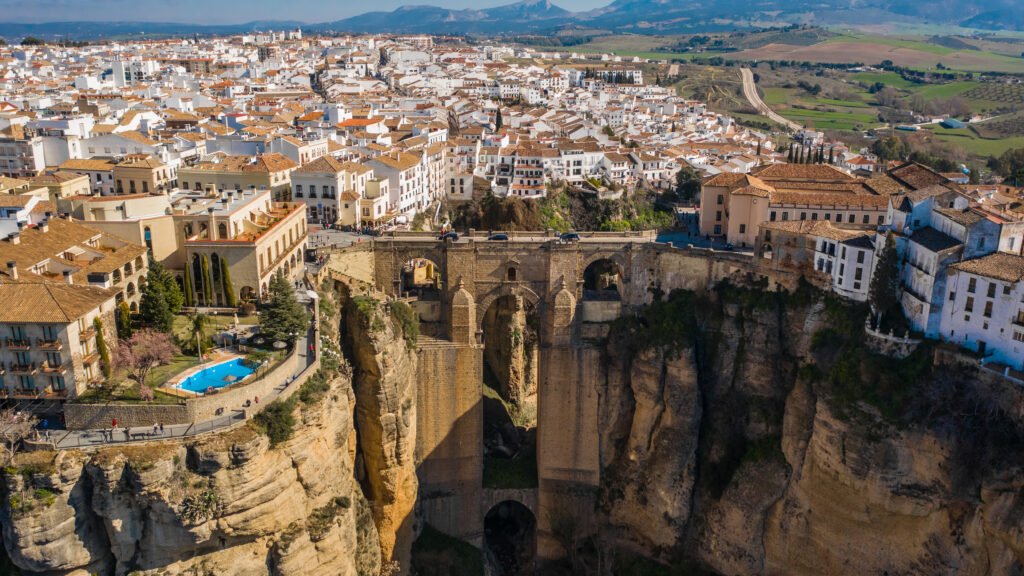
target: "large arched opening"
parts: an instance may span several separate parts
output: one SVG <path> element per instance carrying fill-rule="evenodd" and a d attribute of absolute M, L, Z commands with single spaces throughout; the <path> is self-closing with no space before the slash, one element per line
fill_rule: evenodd
<path fill-rule="evenodd" d="M 535 574 L 536 526 L 536 519 L 530 509 L 517 501 L 507 500 L 497 504 L 488 511 L 484 519 L 485 545 L 485 557 L 491 573 L 500 576 L 525 576 Z"/>
<path fill-rule="evenodd" d="M 598 259 L 589 264 L 584 271 L 584 283 L 583 300 L 615 301 L 622 300 L 623 276 L 621 268 L 613 259 Z"/>
<path fill-rule="evenodd" d="M 484 488 L 531 488 L 537 485 L 536 460 L 537 389 L 539 366 L 539 315 L 534 302 L 519 295 L 507 294 L 498 297 L 489 303 L 484 311 L 481 326 L 484 349 L 484 430 Z"/>
<path fill-rule="evenodd" d="M 425 258 L 413 258 L 402 264 L 400 276 L 400 289 L 403 295 L 407 295 L 424 299 L 440 299 L 440 292 L 442 288 L 440 267 L 432 260 Z"/>

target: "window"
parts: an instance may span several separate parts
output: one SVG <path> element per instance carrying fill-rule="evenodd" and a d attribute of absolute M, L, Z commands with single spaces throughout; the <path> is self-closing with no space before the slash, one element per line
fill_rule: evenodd
<path fill-rule="evenodd" d="M 855 223 L 855 215 L 853 214 L 849 214 L 848 217 L 848 223 Z"/>
<path fill-rule="evenodd" d="M 865 259 L 865 252 L 863 251 L 858 251 L 857 258 L 857 263 L 859 264 L 863 264 Z"/>
<path fill-rule="evenodd" d="M 855 269 L 855 275 L 854 280 L 858 281 L 862 280 L 863 270 L 864 269 L 859 267 Z"/>
<path fill-rule="evenodd" d="M 975 278 L 971 278 L 969 279 L 968 288 L 968 293 L 975 293 L 976 289 L 977 279 Z"/>
<path fill-rule="evenodd" d="M 818 214 L 816 213 L 812 213 L 811 216 L 812 221 L 816 221 L 818 218 Z"/>
<path fill-rule="evenodd" d="M 844 263 L 840 263 L 839 272 L 840 280 L 841 282 L 842 277 L 845 273 L 845 265 Z"/>
<path fill-rule="evenodd" d="M 773 211 L 771 212 L 770 213 L 770 221 L 775 221 L 776 219 L 776 213 L 777 212 Z"/>
<path fill-rule="evenodd" d="M 988 285 L 987 296 L 990 298 L 994 298 L 996 294 L 996 283 L 993 282 L 989 282 Z"/>
<path fill-rule="evenodd" d="M 721 221 L 722 219 L 722 212 L 720 211 L 716 211 L 716 221 Z"/>
<path fill-rule="evenodd" d="M 829 213 L 825 213 L 824 216 L 826 221 L 830 221 L 831 219 L 831 214 Z"/>
<path fill-rule="evenodd" d="M 717 225 L 717 223 L 714 227 L 714 229 L 713 233 L 716 235 L 720 235 L 721 233 L 721 225 Z"/>
<path fill-rule="evenodd" d="M 803 221 L 807 219 L 807 213 L 805 212 L 801 212 L 801 215 L 800 220 Z"/>
<path fill-rule="evenodd" d="M 949 299 L 950 301 L 954 301 L 956 296 L 956 293 L 953 291 L 952 290 L 949 294 Z"/>
<path fill-rule="evenodd" d="M 879 225 L 883 225 L 884 221 L 884 216 L 880 215 L 879 215 L 877 219 L 877 224 Z"/>
<path fill-rule="evenodd" d="M 989 301 L 987 301 L 985 305 L 984 314 L 983 312 L 984 317 L 989 318 L 991 318 L 992 314 L 993 306 L 993 302 Z"/>
<path fill-rule="evenodd" d="M 965 307 L 965 311 L 968 312 L 972 312 L 973 310 L 974 302 L 974 298 L 972 297 L 968 297 L 966 301 Z"/>
<path fill-rule="evenodd" d="M 1003 295 L 1009 295 L 1011 291 L 1010 285 L 1004 285 L 1003 288 Z"/>
<path fill-rule="evenodd" d="M 739 227 L 739 233 L 743 234 L 746 233 L 746 225 L 744 224 L 740 224 Z"/>
<path fill-rule="evenodd" d="M 718 194 L 716 203 L 719 205 L 723 205 L 724 203 L 724 197 L 723 195 L 719 195 Z"/>
<path fill-rule="evenodd" d="M 782 215 L 782 221 L 788 221 L 788 212 L 783 212 Z"/>
<path fill-rule="evenodd" d="M 1021 332 L 1015 331 L 1013 336 L 1014 340 L 1020 342 L 1024 342 L 1024 332 Z"/>
<path fill-rule="evenodd" d="M 870 221 L 870 219 L 869 215 L 865 214 L 862 219 L 863 224 L 867 225 Z"/>

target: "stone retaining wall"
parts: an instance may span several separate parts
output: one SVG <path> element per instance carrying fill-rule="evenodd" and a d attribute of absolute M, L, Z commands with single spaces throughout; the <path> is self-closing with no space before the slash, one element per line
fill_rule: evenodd
<path fill-rule="evenodd" d="M 128 427 L 151 426 L 155 423 L 172 424 L 182 424 L 190 422 L 189 410 L 186 404 L 80 404 L 70 403 L 65 405 L 64 413 L 66 429 L 71 430 L 98 429 L 111 427 L 112 421 L 116 419 L 119 427 Z"/>
<path fill-rule="evenodd" d="M 188 421 L 197 422 L 205 421 L 228 413 L 233 410 L 243 410 L 246 400 L 255 401 L 256 396 L 260 398 L 261 402 L 296 372 L 300 358 L 297 349 L 273 370 L 259 378 L 242 386 L 231 387 L 223 391 L 187 400 L 188 410 Z M 217 414 L 217 409 L 223 409 L 221 414 Z"/>

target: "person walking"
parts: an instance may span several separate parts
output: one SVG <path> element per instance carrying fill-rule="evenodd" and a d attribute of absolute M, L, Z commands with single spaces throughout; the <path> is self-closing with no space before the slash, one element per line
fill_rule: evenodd
<path fill-rule="evenodd" d="M 159 431 L 162 435 L 164 431 L 164 427 L 163 423 L 159 423 Z"/>
<path fill-rule="evenodd" d="M 158 434 L 159 429 L 159 425 L 156 423 L 154 423 L 153 426 L 153 434 L 154 436 Z"/>

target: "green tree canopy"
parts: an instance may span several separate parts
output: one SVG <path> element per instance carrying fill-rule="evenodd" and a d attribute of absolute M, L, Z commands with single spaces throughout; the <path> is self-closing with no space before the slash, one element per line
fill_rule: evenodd
<path fill-rule="evenodd" d="M 680 201 L 689 202 L 696 200 L 700 194 L 702 181 L 700 174 L 692 167 L 688 165 L 684 165 L 676 174 L 676 185 L 675 192 L 677 197 Z"/>
<path fill-rule="evenodd" d="M 891 160 L 898 160 L 904 158 L 908 152 L 905 144 L 902 139 L 896 136 L 891 136 L 874 141 L 870 150 L 882 160 L 888 161 Z"/>
<path fill-rule="evenodd" d="M 308 326 L 309 316 L 303 305 L 297 301 L 290 281 L 283 274 L 277 273 L 271 280 L 269 286 L 269 301 L 260 315 L 260 325 L 261 333 L 272 340 L 284 341 L 290 343 L 295 341 L 296 336 L 304 334 Z"/>
<path fill-rule="evenodd" d="M 20 44 L 23 46 L 34 46 L 45 45 L 45 41 L 36 37 L 30 36 L 26 36 L 28 37 L 23 38 Z"/>
<path fill-rule="evenodd" d="M 147 280 L 141 291 L 141 298 L 139 310 L 139 320 L 141 325 L 166 333 L 171 332 L 174 318 L 174 314 L 171 310 L 167 293 L 164 284 L 154 270 L 150 269 L 147 275 Z"/>

